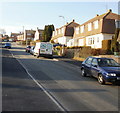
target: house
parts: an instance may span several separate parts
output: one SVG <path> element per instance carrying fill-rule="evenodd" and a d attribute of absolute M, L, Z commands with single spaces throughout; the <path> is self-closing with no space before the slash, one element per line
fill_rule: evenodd
<path fill-rule="evenodd" d="M 38 40 L 42 40 L 42 35 L 44 30 L 40 29 L 37 27 L 35 34 L 35 36 L 34 41 Z"/>
<path fill-rule="evenodd" d="M 12 33 L 11 31 L 11 34 L 9 38 L 10 41 L 16 41 L 17 40 L 17 36 L 22 34 L 20 33 L 22 32 L 18 33 Z"/>
<path fill-rule="evenodd" d="M 68 23 L 60 28 L 59 28 L 54 31 L 53 32 L 51 40 L 52 40 L 56 43 L 63 44 L 63 45 L 67 45 L 67 42 L 71 39 L 73 38 L 74 31 L 74 27 L 76 27 L 80 24 L 75 23 L 74 19 L 72 22 Z"/>
<path fill-rule="evenodd" d="M 97 15 L 93 18 L 89 20 L 83 24 L 79 25 L 80 26 L 75 27 L 73 39 L 68 42 L 67 46 L 91 46 L 93 48 L 102 48 L 102 40 L 107 40 L 112 39 L 113 35 L 115 34 L 115 30 L 116 28 L 120 28 L 120 15 L 113 13 L 112 12 L 111 8 L 109 11 L 104 14 L 100 15 Z"/>
<path fill-rule="evenodd" d="M 17 40 L 19 41 L 23 41 L 24 39 L 24 34 L 22 32 L 21 34 L 17 36 Z"/>
<path fill-rule="evenodd" d="M 8 41 L 9 40 L 9 36 L 7 35 L 3 35 L 1 34 L 0 38 L 2 38 L 2 41 Z"/>
<path fill-rule="evenodd" d="M 35 30 L 31 30 L 33 29 L 29 30 L 25 30 L 24 33 L 24 41 L 28 40 L 32 40 L 33 42 L 35 34 Z"/>

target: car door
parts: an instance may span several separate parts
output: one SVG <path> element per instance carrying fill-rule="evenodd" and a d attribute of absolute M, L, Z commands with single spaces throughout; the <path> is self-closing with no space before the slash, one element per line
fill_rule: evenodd
<path fill-rule="evenodd" d="M 99 70 L 97 59 L 94 58 L 91 63 L 91 75 L 97 78 L 97 77 Z"/>
<path fill-rule="evenodd" d="M 91 75 L 91 64 L 92 58 L 90 56 L 85 62 L 84 67 L 85 71 L 87 74 Z"/>

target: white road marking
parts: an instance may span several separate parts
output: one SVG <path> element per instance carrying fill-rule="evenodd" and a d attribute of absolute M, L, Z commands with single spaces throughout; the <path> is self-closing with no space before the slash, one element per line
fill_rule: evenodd
<path fill-rule="evenodd" d="M 27 73 L 32 79 L 43 91 L 57 106 L 61 109 L 61 111 L 67 112 L 67 111 L 56 99 L 56 98 L 51 95 L 41 84 L 37 82 L 37 81 L 29 72 L 23 64 L 24 63 L 21 63 L 16 57 L 16 59 L 21 65 L 25 70 Z M 13 58 L 15 58 L 13 54 L 11 52 L 10 50 L 10 52 Z"/>

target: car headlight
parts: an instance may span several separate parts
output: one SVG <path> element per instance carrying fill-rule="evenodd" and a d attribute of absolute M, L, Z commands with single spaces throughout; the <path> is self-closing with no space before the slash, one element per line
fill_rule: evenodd
<path fill-rule="evenodd" d="M 114 73 L 109 73 L 106 75 L 111 76 L 116 76 L 116 74 Z"/>

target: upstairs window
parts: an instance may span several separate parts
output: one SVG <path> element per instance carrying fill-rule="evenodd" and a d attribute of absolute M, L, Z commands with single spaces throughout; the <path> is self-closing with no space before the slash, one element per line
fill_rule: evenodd
<path fill-rule="evenodd" d="M 81 33 L 83 33 L 85 28 L 84 24 L 82 27 L 81 25 Z"/>
<path fill-rule="evenodd" d="M 88 23 L 88 31 L 91 31 L 92 29 L 92 23 Z"/>
<path fill-rule="evenodd" d="M 120 20 L 115 20 L 116 28 L 120 28 Z"/>
<path fill-rule="evenodd" d="M 99 24 L 98 26 L 98 20 L 97 20 L 93 22 L 94 26 L 94 29 L 98 29 Z"/>
<path fill-rule="evenodd" d="M 79 27 L 76 27 L 76 34 L 79 34 Z"/>

